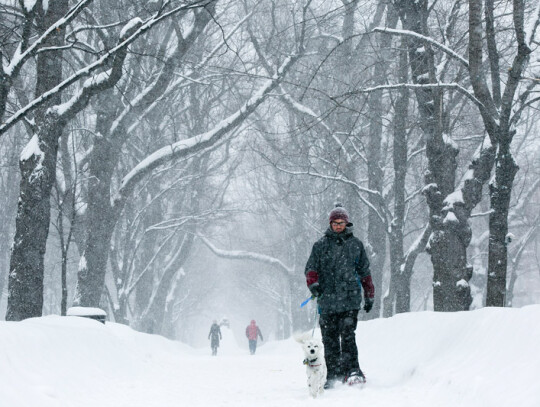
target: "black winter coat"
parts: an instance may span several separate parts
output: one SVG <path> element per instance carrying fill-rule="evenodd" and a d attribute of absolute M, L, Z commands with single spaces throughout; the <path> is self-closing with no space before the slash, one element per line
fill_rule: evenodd
<path fill-rule="evenodd" d="M 361 241 L 353 235 L 352 224 L 348 224 L 346 229 L 338 235 L 329 227 L 324 236 L 313 245 L 312 251 L 305 268 L 306 275 L 309 271 L 316 271 L 319 278 L 319 285 L 321 294 L 318 298 L 318 303 L 322 315 L 360 309 L 362 300 L 362 290 L 361 279 L 370 276 L 369 263 L 364 247 Z"/>
<path fill-rule="evenodd" d="M 211 347 L 217 347 L 219 346 L 219 342 L 222 337 L 221 331 L 219 325 L 218 325 L 214 323 L 211 327 L 208 337 L 208 339 L 211 339 Z"/>

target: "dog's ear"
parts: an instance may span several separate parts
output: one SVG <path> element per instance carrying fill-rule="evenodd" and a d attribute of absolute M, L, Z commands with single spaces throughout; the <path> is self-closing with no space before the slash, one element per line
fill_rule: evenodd
<path fill-rule="evenodd" d="M 299 343 L 303 343 L 308 340 L 311 339 L 311 334 L 308 332 L 297 332 L 293 333 L 293 335 L 294 339 Z"/>

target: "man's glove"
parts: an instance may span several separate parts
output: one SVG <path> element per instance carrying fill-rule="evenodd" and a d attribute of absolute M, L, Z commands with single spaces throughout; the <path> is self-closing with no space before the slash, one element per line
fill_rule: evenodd
<path fill-rule="evenodd" d="M 374 302 L 375 301 L 371 298 L 365 298 L 364 301 L 364 305 L 363 309 L 364 309 L 366 313 L 369 313 L 373 306 Z"/>
<path fill-rule="evenodd" d="M 313 284 L 308 287 L 313 297 L 319 297 L 321 294 L 319 283 L 318 282 Z"/>
<path fill-rule="evenodd" d="M 321 295 L 321 292 L 320 287 L 318 282 L 319 278 L 318 274 L 315 270 L 311 270 L 306 273 L 306 280 L 307 286 L 311 293 L 313 297 L 317 297 Z"/>

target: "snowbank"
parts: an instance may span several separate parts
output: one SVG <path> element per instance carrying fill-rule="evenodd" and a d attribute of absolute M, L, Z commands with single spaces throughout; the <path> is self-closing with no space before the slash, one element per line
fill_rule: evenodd
<path fill-rule="evenodd" d="M 540 407 L 540 383 L 538 379 L 540 368 L 540 304 L 519 309 L 487 309 L 458 313 L 409 313 L 390 318 L 359 323 L 357 331 L 361 365 L 368 378 L 368 385 L 362 390 L 341 385 L 314 402 L 308 395 L 301 348 L 292 340 L 268 343 L 250 357 L 247 347 L 240 349 L 232 339 L 229 329 L 223 329 L 224 339 L 216 357 L 210 356 L 210 349 L 196 349 L 158 336 L 138 333 L 125 326 L 112 323 L 103 324 L 86 318 L 49 316 L 18 322 L 0 322 L 0 405 L 12 407 L 27 406 L 101 406 L 145 406 L 298 406 L 344 406 L 348 405 L 418 407 L 479 407 Z"/>

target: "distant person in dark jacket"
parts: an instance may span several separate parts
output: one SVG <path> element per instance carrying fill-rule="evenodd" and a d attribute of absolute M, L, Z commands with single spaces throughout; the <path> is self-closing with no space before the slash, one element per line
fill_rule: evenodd
<path fill-rule="evenodd" d="M 250 355 L 256 354 L 255 353 L 257 345 L 257 340 L 259 336 L 262 342 L 263 341 L 263 337 L 261 332 L 259 328 L 256 324 L 256 320 L 251 320 L 251 324 L 246 327 L 246 337 L 248 338 L 249 344 Z"/>
<path fill-rule="evenodd" d="M 320 311 L 320 324 L 327 368 L 327 382 L 324 388 L 331 388 L 337 380 L 353 384 L 365 382 L 365 376 L 359 365 L 355 334 L 359 312 L 362 301 L 362 288 L 364 293 L 364 311 L 369 312 L 374 304 L 374 289 L 367 256 L 362 242 L 353 235 L 353 224 L 349 222 L 349 215 L 342 205 L 338 204 L 329 214 L 329 227 L 322 238 L 315 243 L 305 268 L 306 283 L 313 296 L 317 298 Z"/>
<path fill-rule="evenodd" d="M 213 356 L 217 355 L 217 349 L 219 346 L 220 341 L 222 338 L 221 329 L 220 331 L 220 326 L 218 325 L 216 320 L 214 320 L 209 333 L 208 337 L 211 341 L 211 345 L 212 353 Z"/>

